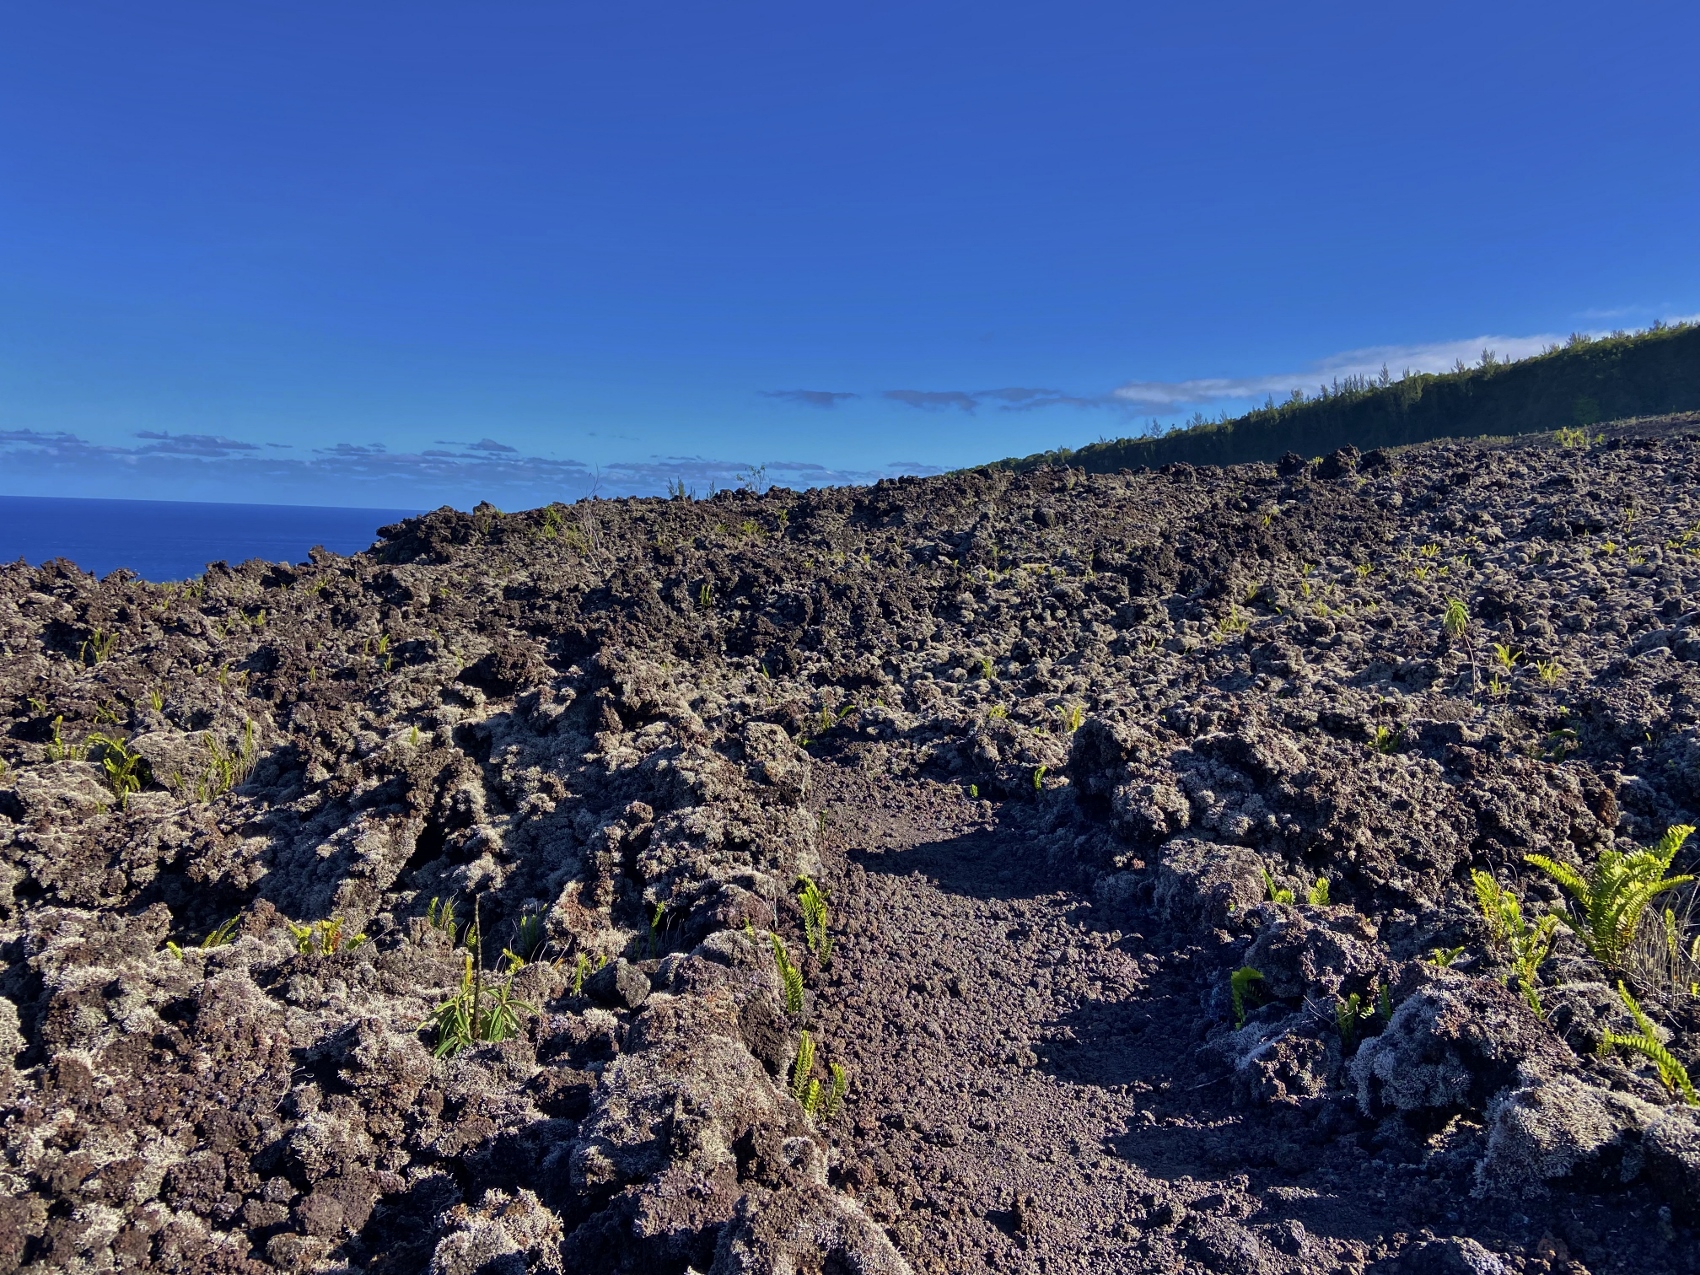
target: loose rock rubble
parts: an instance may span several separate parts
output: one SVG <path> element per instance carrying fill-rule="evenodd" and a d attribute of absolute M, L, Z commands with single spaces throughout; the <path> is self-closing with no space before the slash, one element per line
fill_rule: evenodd
<path fill-rule="evenodd" d="M 1646 1058 L 1608 1045 L 1634 1026 L 1616 987 L 1624 979 L 1677 1061 L 1696 1069 L 1697 1001 L 1653 911 L 1629 970 L 1606 969 L 1563 928 L 1525 993 L 1478 911 L 1470 873 L 1490 872 L 1532 918 L 1564 904 L 1529 852 L 1586 868 L 1605 850 L 1647 845 L 1700 808 L 1700 447 L 1673 432 L 1580 449 L 1451 444 L 1260 466 L 1109 475 L 980 471 L 852 489 L 435 513 L 391 527 L 366 555 L 213 567 L 187 585 L 88 576 L 63 563 L 0 566 L 0 1270 L 859 1272 L 1026 1270 L 1673 1272 L 1699 1270 L 1700 1122 Z M 436 1013 L 465 983 L 515 1002 L 513 1034 L 443 1049 Z M 796 886 L 806 876 L 827 891 L 831 952 L 808 943 Z M 1686 890 L 1664 896 L 1685 945 Z M 772 934 L 802 981 L 786 986 Z"/>

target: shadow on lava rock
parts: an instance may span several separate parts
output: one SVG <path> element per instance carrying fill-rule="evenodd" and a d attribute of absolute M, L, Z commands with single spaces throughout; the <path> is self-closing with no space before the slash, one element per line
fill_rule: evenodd
<path fill-rule="evenodd" d="M 977 829 L 959 836 L 925 841 L 910 847 L 883 851 L 851 849 L 846 858 L 873 873 L 894 876 L 923 875 L 944 892 L 981 900 L 1025 900 L 1066 888 L 1059 873 L 1048 866 L 1043 851 L 1035 855 L 1032 842 L 1019 827 L 1000 823 L 997 827 Z"/>

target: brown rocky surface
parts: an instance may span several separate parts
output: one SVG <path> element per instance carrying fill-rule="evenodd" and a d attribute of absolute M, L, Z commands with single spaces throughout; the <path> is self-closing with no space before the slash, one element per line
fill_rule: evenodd
<path fill-rule="evenodd" d="M 1572 449 L 1446 444 L 1305 463 L 1115 475 L 979 472 L 851 490 L 728 492 L 703 501 L 592 501 L 517 514 L 442 511 L 392 527 L 367 555 L 214 567 L 186 586 L 87 576 L 62 563 L 0 568 L 0 1269 L 758 1272 L 1049 1271 L 1695 1271 L 1700 1123 L 1646 1059 L 1596 1046 L 1631 1025 L 1614 985 L 1626 976 L 1675 1058 L 1694 1067 L 1700 1012 L 1682 977 L 1604 969 L 1565 930 L 1535 974 L 1536 1014 L 1477 912 L 1469 873 L 1491 871 L 1533 915 L 1562 905 L 1525 853 L 1586 865 L 1693 820 L 1700 803 L 1700 447 L 1671 435 Z M 432 1013 L 461 988 L 470 954 L 521 1003 L 512 1037 L 441 1053 Z M 850 1085 L 837 1111 L 804 1111 L 791 1072 L 806 1030 L 821 1084 L 841 1065 Z M 830 957 L 809 952 L 795 884 L 806 874 L 829 894 Z M 789 1006 L 769 931 L 801 969 L 802 1006 Z M 1228 975 L 1246 965 L 1262 974 L 1238 1023 Z M 1449 637 L 1442 613 L 1456 598 L 1469 624 Z"/>

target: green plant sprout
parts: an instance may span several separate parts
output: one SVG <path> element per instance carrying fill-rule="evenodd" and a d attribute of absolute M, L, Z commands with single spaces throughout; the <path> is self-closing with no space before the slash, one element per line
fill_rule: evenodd
<path fill-rule="evenodd" d="M 793 1016 L 801 1015 L 804 1008 L 804 986 L 802 972 L 791 959 L 783 941 L 777 933 L 769 933 L 776 966 L 780 977 L 786 1011 Z"/>
<path fill-rule="evenodd" d="M 1384 755 L 1396 752 L 1402 743 L 1403 729 L 1396 730 L 1383 725 L 1378 725 L 1369 742 L 1370 749 Z"/>
<path fill-rule="evenodd" d="M 354 950 L 369 941 L 363 932 L 348 938 L 344 936 L 345 922 L 339 916 L 303 925 L 285 921 L 295 940 L 298 952 L 304 955 L 327 956 Z"/>
<path fill-rule="evenodd" d="M 706 582 L 701 585 L 697 601 L 698 608 L 702 610 L 712 609 L 714 596 L 712 585 Z"/>
<path fill-rule="evenodd" d="M 818 1103 L 819 1091 L 818 1080 L 811 1079 L 815 1056 L 815 1045 L 808 1031 L 804 1030 L 800 1034 L 797 1051 L 792 1067 L 791 1092 L 807 1113 Z"/>
<path fill-rule="evenodd" d="M 473 953 L 466 952 L 461 984 L 457 992 L 436 1007 L 429 1018 L 420 1024 L 420 1029 L 435 1028 L 437 1036 L 433 1057 L 451 1057 L 467 1046 L 476 1043 L 494 1043 L 509 1039 L 518 1032 L 520 1014 L 538 1012 L 534 1007 L 515 998 L 512 991 L 512 972 L 499 986 L 485 987 L 482 970 L 476 968 Z"/>
<path fill-rule="evenodd" d="M 1558 917 L 1548 913 L 1532 924 L 1524 917 L 1520 902 L 1515 894 L 1499 885 L 1490 874 L 1475 869 L 1471 874 L 1479 909 L 1488 926 L 1491 944 L 1509 949 L 1514 977 L 1526 1001 L 1537 1016 L 1546 1017 L 1535 984 L 1535 972 L 1549 954 L 1554 943 Z"/>
<path fill-rule="evenodd" d="M 573 972 L 569 980 L 570 995 L 577 996 L 582 994 L 585 981 L 594 973 L 607 965 L 607 956 L 603 954 L 593 963 L 588 954 L 581 952 L 576 957 Z"/>
<path fill-rule="evenodd" d="M 841 1105 L 847 1092 L 848 1084 L 847 1070 L 838 1062 L 829 1063 L 829 1072 L 831 1079 L 830 1087 L 820 1106 L 820 1119 L 831 1119 Z"/>
<path fill-rule="evenodd" d="M 203 740 L 208 757 L 205 769 L 196 783 L 196 796 L 202 803 L 209 803 L 243 783 L 252 772 L 257 756 L 254 726 L 249 719 L 244 724 L 242 741 L 232 749 L 225 749 L 211 732 L 204 733 Z"/>
<path fill-rule="evenodd" d="M 1248 1005 L 1256 991 L 1252 984 L 1264 981 L 1264 975 L 1253 967 L 1244 966 L 1230 974 L 1230 994 L 1236 1029 L 1243 1027 L 1247 1014 Z"/>
<path fill-rule="evenodd" d="M 68 743 L 61 738 L 62 715 L 57 715 L 53 720 L 52 738 L 45 749 L 49 761 L 56 762 L 68 760 L 86 760 L 88 753 L 88 743 Z"/>
<path fill-rule="evenodd" d="M 993 662 L 991 657 L 987 655 L 980 656 L 980 664 L 981 674 L 983 679 L 989 681 L 993 680 L 994 674 Z"/>
<path fill-rule="evenodd" d="M 193 950 L 211 950 L 231 943 L 240 918 L 240 913 L 220 925 L 208 934 Z M 177 943 L 167 941 L 166 949 L 180 962 L 183 958 L 183 950 Z"/>
<path fill-rule="evenodd" d="M 1658 1039 L 1655 1026 L 1626 989 L 1622 980 L 1617 985 L 1619 994 L 1639 1029 L 1639 1034 L 1633 1035 L 1608 1031 L 1602 1033 L 1597 1052 L 1602 1058 L 1608 1056 L 1613 1048 L 1623 1048 L 1639 1054 L 1655 1064 L 1661 1081 L 1670 1092 L 1680 1093 L 1687 1106 L 1700 1106 L 1700 1101 L 1685 1068 Z"/>
<path fill-rule="evenodd" d="M 1549 688 L 1555 686 L 1566 674 L 1565 668 L 1556 660 L 1536 661 L 1534 667 L 1541 682 Z"/>
<path fill-rule="evenodd" d="M 109 785 L 117 798 L 120 809 L 126 808 L 129 795 L 141 791 L 147 772 L 147 761 L 141 754 L 130 749 L 124 741 L 98 733 L 92 733 L 85 743 L 85 751 L 95 747 L 101 750 L 101 763 Z"/>
<path fill-rule="evenodd" d="M 1079 704 L 1072 704 L 1059 707 L 1058 711 L 1062 721 L 1063 730 L 1065 734 L 1072 734 L 1078 731 L 1084 720 L 1084 706 Z"/>
<path fill-rule="evenodd" d="M 1324 877 L 1318 877 L 1308 892 L 1308 902 L 1314 906 L 1328 906 L 1330 902 L 1330 889 L 1328 880 Z"/>
<path fill-rule="evenodd" d="M 806 944 L 823 970 L 829 966 L 833 941 L 828 931 L 828 912 L 827 895 L 807 876 L 799 878 L 799 903 L 803 916 Z"/>
<path fill-rule="evenodd" d="M 545 944 L 546 936 L 544 921 L 542 915 L 527 912 L 522 916 L 516 926 L 513 945 L 504 949 L 503 956 L 509 961 L 510 969 L 516 969 L 537 959 Z"/>
<path fill-rule="evenodd" d="M 1443 968 L 1450 967 L 1465 950 L 1464 945 L 1450 948 L 1434 947 L 1431 951 L 1431 960 L 1433 964 Z"/>
<path fill-rule="evenodd" d="M 1691 825 L 1671 825 L 1654 847 L 1627 853 L 1605 849 L 1587 877 L 1544 855 L 1524 855 L 1525 862 L 1539 869 L 1560 886 L 1574 901 L 1575 909 L 1557 915 L 1595 958 L 1611 968 L 1619 968 L 1634 942 L 1640 919 L 1649 902 L 1660 894 L 1696 879 L 1691 875 L 1665 876 L 1678 850 L 1695 830 Z"/>
<path fill-rule="evenodd" d="M 1291 889 L 1279 887 L 1267 867 L 1260 865 L 1266 891 L 1266 901 L 1279 904 L 1292 904 L 1294 900 L 1294 895 Z"/>
<path fill-rule="evenodd" d="M 546 539 L 556 539 L 562 530 L 563 522 L 558 505 L 551 504 L 545 511 L 541 529 L 541 536 Z"/>
<path fill-rule="evenodd" d="M 662 925 L 667 909 L 667 903 L 663 901 L 658 901 L 649 922 L 649 954 L 652 959 L 659 953 L 661 942 L 661 933 Z"/>
<path fill-rule="evenodd" d="M 79 649 L 79 662 L 85 662 L 97 666 L 109 659 L 118 639 L 118 633 L 107 634 L 97 627 L 90 638 L 86 639 Z"/>
<path fill-rule="evenodd" d="M 1041 792 L 1043 787 L 1043 780 L 1049 769 L 1048 765 L 1041 764 L 1035 769 L 1033 777 L 1033 788 L 1036 793 Z"/>
<path fill-rule="evenodd" d="M 1334 1013 L 1337 1029 L 1341 1039 L 1343 1049 L 1349 1052 L 1355 1046 L 1362 1021 L 1375 1015 L 1376 1009 L 1373 1003 L 1368 1003 L 1357 991 L 1344 998 L 1336 998 Z"/>

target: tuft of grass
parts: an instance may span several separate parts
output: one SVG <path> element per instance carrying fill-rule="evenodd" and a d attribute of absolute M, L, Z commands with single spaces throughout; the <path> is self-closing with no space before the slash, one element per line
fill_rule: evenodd
<path fill-rule="evenodd" d="M 1685 1068 L 1658 1039 L 1655 1027 L 1626 989 L 1622 980 L 1617 985 L 1619 994 L 1637 1024 L 1638 1034 L 1632 1035 L 1607 1031 L 1603 1033 L 1597 1051 L 1601 1057 L 1609 1056 L 1613 1048 L 1623 1048 L 1639 1054 L 1653 1062 L 1665 1087 L 1674 1094 L 1679 1092 L 1687 1106 L 1700 1106 L 1700 1097 L 1696 1093 Z"/>
<path fill-rule="evenodd" d="M 196 946 L 194 950 L 209 950 L 227 945 L 233 940 L 234 933 L 240 919 L 239 913 L 220 925 L 211 932 Z M 177 943 L 167 941 L 166 949 L 181 962 L 183 958 L 183 950 Z"/>
<path fill-rule="evenodd" d="M 304 925 L 299 925 L 293 922 L 286 922 L 296 942 L 298 952 L 304 955 L 327 956 L 354 950 L 369 940 L 363 932 L 349 937 L 345 935 L 345 921 L 338 916 Z"/>
<path fill-rule="evenodd" d="M 563 520 L 558 506 L 552 503 L 545 511 L 540 533 L 544 539 L 555 539 L 559 536 L 563 526 Z"/>
<path fill-rule="evenodd" d="M 1230 991 L 1236 1029 L 1243 1027 L 1248 1008 L 1256 991 L 1254 984 L 1264 981 L 1264 975 L 1253 967 L 1244 966 L 1230 974 Z"/>
<path fill-rule="evenodd" d="M 776 966 L 780 977 L 785 1005 L 787 1012 L 794 1016 L 800 1015 L 804 1008 L 804 983 L 801 971 L 791 959 L 783 941 L 777 933 L 769 933 Z"/>
<path fill-rule="evenodd" d="M 828 908 L 827 897 L 809 877 L 799 877 L 799 903 L 803 916 L 806 945 L 824 971 L 830 963 L 833 940 L 828 931 Z"/>
<path fill-rule="evenodd" d="M 1625 957 L 1633 945 L 1643 913 L 1653 898 L 1696 879 L 1691 875 L 1665 876 L 1676 854 L 1695 829 L 1692 825 L 1672 825 L 1652 848 L 1626 853 L 1610 849 L 1602 851 L 1593 869 L 1586 876 L 1544 855 L 1525 855 L 1525 861 L 1547 875 L 1572 897 L 1574 909 L 1558 915 L 1595 958 L 1611 968 L 1622 968 Z"/>

